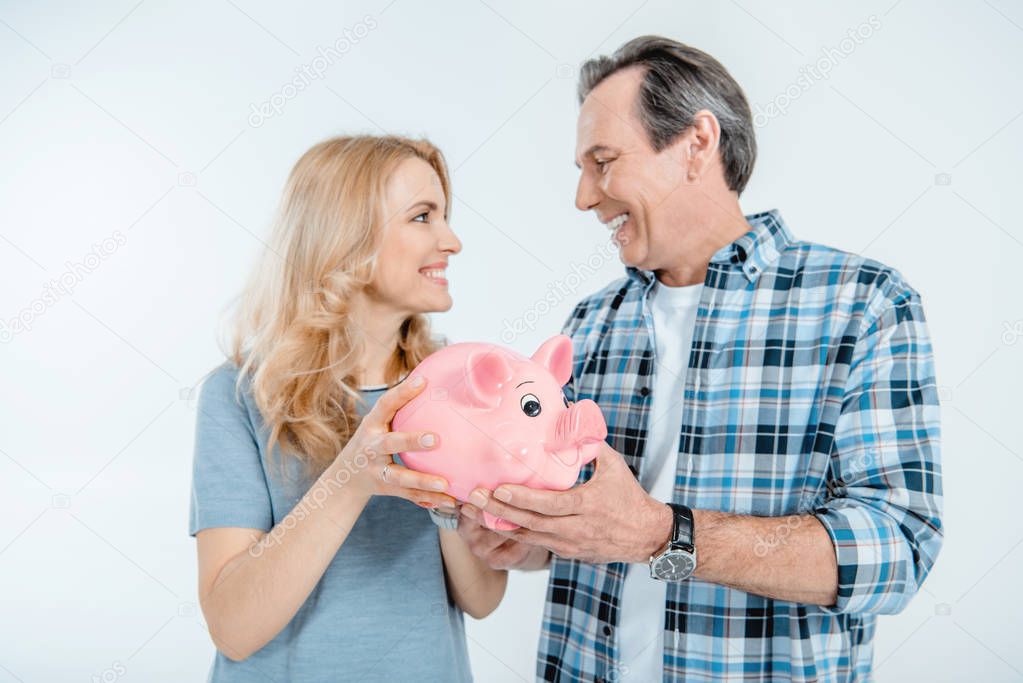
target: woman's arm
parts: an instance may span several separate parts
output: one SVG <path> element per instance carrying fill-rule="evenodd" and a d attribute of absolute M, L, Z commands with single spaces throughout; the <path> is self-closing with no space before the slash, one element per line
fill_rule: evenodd
<path fill-rule="evenodd" d="M 456 529 L 439 529 L 440 542 L 447 580 L 448 590 L 454 601 L 463 611 L 476 619 L 482 619 L 494 611 L 501 601 L 505 592 L 507 581 L 507 571 L 490 568 L 487 564 L 475 555 Z"/>
<path fill-rule="evenodd" d="M 309 595 L 348 535 L 370 497 L 355 491 L 340 491 L 323 497 L 326 485 L 339 471 L 336 461 L 309 490 L 292 512 L 267 533 L 254 529 L 230 528 L 211 528 L 198 532 L 199 598 L 212 640 L 219 650 L 234 661 L 243 660 L 272 640 L 290 621 Z"/>
<path fill-rule="evenodd" d="M 387 427 L 395 411 L 419 392 L 424 384 L 403 383 L 380 398 L 341 453 L 309 489 L 292 511 L 268 532 L 243 528 L 208 528 L 198 532 L 199 600 L 212 638 L 218 649 L 234 661 L 241 661 L 267 644 L 290 622 L 322 576 L 373 495 L 389 495 L 446 506 L 454 504 L 454 499 L 441 492 L 446 486 L 444 479 L 412 471 L 394 463 L 388 454 L 410 450 L 428 450 L 434 446 L 421 440 L 425 433 L 391 433 Z"/>

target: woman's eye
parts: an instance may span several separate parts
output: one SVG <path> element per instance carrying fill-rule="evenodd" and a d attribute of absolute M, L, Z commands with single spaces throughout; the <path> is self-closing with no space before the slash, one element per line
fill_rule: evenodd
<path fill-rule="evenodd" d="M 428 218 L 429 214 L 427 211 L 416 216 L 412 220 L 415 222 L 428 222 L 426 219 Z"/>
<path fill-rule="evenodd" d="M 535 417 L 541 413 L 541 406 L 538 397 L 532 394 L 526 394 L 520 398 L 520 407 L 525 414 L 530 417 Z"/>

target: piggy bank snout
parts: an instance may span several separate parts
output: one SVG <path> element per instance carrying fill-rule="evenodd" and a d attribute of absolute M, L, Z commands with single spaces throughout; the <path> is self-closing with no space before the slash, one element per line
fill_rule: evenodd
<path fill-rule="evenodd" d="M 584 399 L 571 406 L 559 417 L 555 427 L 554 442 L 554 447 L 564 447 L 588 441 L 603 441 L 607 435 L 606 423 L 600 410 L 596 403 L 588 399 Z"/>

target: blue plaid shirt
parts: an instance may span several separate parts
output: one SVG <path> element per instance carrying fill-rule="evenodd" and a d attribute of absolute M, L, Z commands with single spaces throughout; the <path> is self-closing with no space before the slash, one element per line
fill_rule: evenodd
<path fill-rule="evenodd" d="M 814 515 L 829 533 L 836 549 L 839 585 L 836 604 L 826 607 L 777 600 L 694 579 L 667 585 L 663 646 L 663 681 L 757 680 L 844 681 L 870 678 L 876 615 L 902 611 L 925 579 L 942 545 L 939 411 L 931 347 L 919 295 L 895 271 L 869 259 L 793 239 L 777 210 L 745 217 L 752 230 L 711 258 L 698 310 L 685 387 L 673 501 L 695 508 L 758 516 Z M 628 267 L 626 276 L 580 302 L 563 328 L 575 343 L 574 386 L 566 389 L 570 400 L 592 398 L 601 407 L 608 425 L 608 443 L 621 453 L 636 475 L 642 475 L 656 357 L 648 295 L 655 281 L 652 273 Z M 625 564 L 595 564 L 553 557 L 537 665 L 537 679 L 551 681 L 628 680 L 628 670 L 617 663 L 616 629 Z M 761 558 L 786 536 L 780 524 L 777 536 L 755 540 L 754 552 Z M 593 475 L 592 462 L 580 474 L 580 483 Z"/>

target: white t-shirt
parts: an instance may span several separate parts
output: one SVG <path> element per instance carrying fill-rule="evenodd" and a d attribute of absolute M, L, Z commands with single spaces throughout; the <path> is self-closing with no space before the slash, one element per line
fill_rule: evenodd
<path fill-rule="evenodd" d="M 650 304 L 653 318 L 656 353 L 656 365 L 653 379 L 651 412 L 640 482 L 653 498 L 666 503 L 671 502 L 677 465 L 684 389 L 702 284 L 680 287 L 668 287 L 658 281 L 654 287 Z M 666 592 L 666 583 L 650 578 L 648 562 L 628 565 L 620 602 L 618 634 L 620 665 L 628 668 L 622 671 L 624 681 L 660 681 L 663 674 L 663 641 Z"/>

